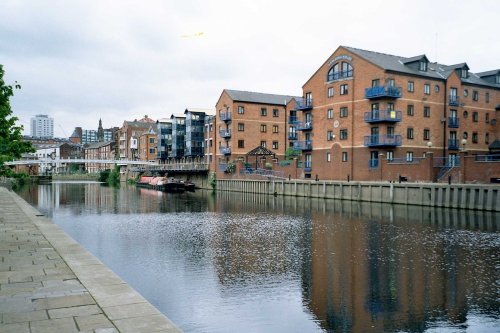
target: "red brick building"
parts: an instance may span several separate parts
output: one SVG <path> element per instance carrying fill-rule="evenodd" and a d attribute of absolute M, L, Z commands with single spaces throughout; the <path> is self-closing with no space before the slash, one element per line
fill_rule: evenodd
<path fill-rule="evenodd" d="M 221 170 L 228 162 L 245 161 L 247 153 L 253 149 L 260 146 L 267 148 L 276 154 L 276 158 L 283 158 L 287 145 L 287 139 L 286 119 L 287 115 L 286 106 L 294 96 L 270 94 L 224 89 L 216 105 L 216 116 L 207 124 L 210 137 L 206 138 L 208 148 L 207 155 L 216 157 L 211 159 L 210 170 Z M 267 156 L 268 161 L 273 158 Z"/>
<path fill-rule="evenodd" d="M 471 74 L 466 63 L 449 66 L 437 63 L 431 63 L 425 55 L 408 58 L 348 47 L 340 46 L 322 65 L 303 86 L 303 98 L 289 103 L 288 144 L 301 152 L 302 169 L 299 178 L 317 178 L 327 180 L 396 180 L 402 175 L 411 181 L 440 179 L 456 165 L 460 165 L 461 155 L 479 155 L 488 154 L 490 146 L 500 138 L 500 125 L 496 123 L 500 115 L 500 70 Z M 225 103 L 233 109 L 239 104 L 224 97 L 224 92 L 217 105 L 219 111 Z M 252 143 L 265 140 L 255 135 Z M 500 173 L 500 162 L 493 167 Z M 235 149 L 234 138 L 229 148 Z M 253 128 L 251 133 L 259 133 L 258 129 Z M 232 129 L 237 122 L 234 118 Z"/>

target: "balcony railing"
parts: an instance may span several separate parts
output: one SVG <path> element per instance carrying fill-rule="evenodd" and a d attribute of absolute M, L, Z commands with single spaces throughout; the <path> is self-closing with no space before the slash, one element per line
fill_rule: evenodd
<path fill-rule="evenodd" d="M 228 130 L 220 130 L 220 136 L 223 138 L 230 138 L 231 136 L 231 130 L 227 129 Z"/>
<path fill-rule="evenodd" d="M 451 128 L 459 128 L 459 118 L 455 117 L 449 117 L 448 120 L 448 127 Z"/>
<path fill-rule="evenodd" d="M 456 167 L 460 166 L 460 156 L 449 156 L 447 157 L 434 157 L 433 160 L 433 167 L 441 168 L 446 167 Z"/>
<path fill-rule="evenodd" d="M 295 124 L 297 121 L 297 117 L 295 116 L 289 116 L 288 120 L 289 122 L 289 124 Z"/>
<path fill-rule="evenodd" d="M 220 153 L 224 155 L 231 155 L 231 148 L 229 147 L 220 147 Z"/>
<path fill-rule="evenodd" d="M 458 150 L 459 148 L 459 139 L 448 139 L 448 149 L 451 150 Z"/>
<path fill-rule="evenodd" d="M 297 122 L 296 125 L 296 129 L 301 131 L 312 130 L 313 126 L 311 121 L 307 122 Z"/>
<path fill-rule="evenodd" d="M 305 161 L 303 165 L 304 167 L 304 172 L 311 172 L 312 170 L 312 162 L 310 161 Z"/>
<path fill-rule="evenodd" d="M 289 132 L 288 135 L 288 139 L 291 140 L 297 140 L 298 136 L 296 132 Z"/>
<path fill-rule="evenodd" d="M 369 99 L 384 98 L 400 98 L 402 95 L 401 91 L 402 91 L 400 87 L 388 86 L 377 86 L 373 87 L 367 88 L 365 90 L 365 98 Z"/>
<path fill-rule="evenodd" d="M 305 98 L 295 98 L 296 102 L 295 109 L 298 110 L 311 110 L 313 106 L 313 102 L 312 98 L 307 99 Z"/>
<path fill-rule="evenodd" d="M 223 121 L 231 121 L 232 117 L 231 116 L 231 112 L 229 111 L 224 111 L 226 112 L 221 112 L 220 115 L 220 120 Z"/>
<path fill-rule="evenodd" d="M 449 105 L 452 106 L 458 106 L 460 105 L 460 101 L 459 96 L 455 96 L 451 95 L 453 96 L 449 96 Z"/>
<path fill-rule="evenodd" d="M 345 78 L 352 77 L 353 75 L 353 70 L 350 70 L 346 71 L 341 71 L 328 74 L 327 79 L 327 81 L 333 81 Z"/>
<path fill-rule="evenodd" d="M 364 146 L 371 147 L 390 146 L 394 147 L 395 146 L 400 146 L 402 143 L 402 139 L 401 135 L 370 135 L 364 137 Z"/>
<path fill-rule="evenodd" d="M 294 150 L 308 151 L 312 150 L 312 140 L 302 140 L 294 142 L 293 147 Z"/>
<path fill-rule="evenodd" d="M 365 122 L 369 123 L 388 122 L 400 122 L 402 119 L 402 112 L 400 111 L 388 110 L 372 110 L 374 111 L 365 112 L 364 117 Z"/>

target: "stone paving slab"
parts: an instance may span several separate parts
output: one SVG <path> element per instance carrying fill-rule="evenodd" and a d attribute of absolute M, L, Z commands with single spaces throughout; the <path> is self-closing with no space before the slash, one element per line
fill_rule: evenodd
<path fill-rule="evenodd" d="M 15 194 L 0 187 L 0 333 L 51 333 L 55 332 L 104 333 L 181 332 L 173 323 L 113 272 L 66 234 L 62 230 Z"/>

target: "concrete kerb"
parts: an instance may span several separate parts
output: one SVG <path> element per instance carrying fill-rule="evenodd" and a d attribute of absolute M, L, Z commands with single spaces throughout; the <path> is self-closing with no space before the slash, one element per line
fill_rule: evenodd
<path fill-rule="evenodd" d="M 55 267 L 50 265 L 39 267 L 33 263 L 26 262 L 26 273 L 33 273 L 28 283 L 42 283 L 41 288 L 36 289 L 41 298 L 33 302 L 31 310 L 22 308 L 13 312 L 25 317 L 26 310 L 32 311 L 35 319 L 40 317 L 38 321 L 30 321 L 30 326 L 50 329 L 65 328 L 73 332 L 73 324 L 65 318 L 60 319 L 55 317 L 72 317 L 81 330 L 107 329 L 111 332 L 182 332 L 172 322 L 119 277 L 95 257 L 76 242 L 49 219 L 45 217 L 14 193 L 8 191 L 4 188 L 0 188 L 0 196 L 9 195 L 21 211 L 23 216 L 37 228 L 49 243 L 45 249 L 55 260 L 62 260 L 69 269 L 65 267 Z M 0 271 L 0 283 L 5 283 L 14 278 L 25 279 L 20 272 Z M 24 323 L 17 323 L 13 326 L 2 319 L 0 326 L 0 331 L 7 330 L 15 326 L 21 330 L 25 329 Z M 65 277 L 76 283 L 63 281 L 53 282 L 50 277 L 57 280 Z M 42 310 L 48 311 L 50 319 L 36 312 Z M 79 293 L 72 302 L 70 297 L 72 292 Z M 34 292 L 27 287 L 26 293 Z M 3 318 L 6 313 L 0 310 Z M 56 251 L 49 251 L 51 246 Z M 56 297 L 46 297 L 52 295 Z"/>

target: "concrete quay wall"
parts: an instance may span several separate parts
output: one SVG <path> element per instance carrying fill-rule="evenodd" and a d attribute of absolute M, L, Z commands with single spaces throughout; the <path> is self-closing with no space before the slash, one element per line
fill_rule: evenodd
<path fill-rule="evenodd" d="M 134 333 L 162 332 L 166 333 L 181 332 L 171 321 L 125 282 L 50 220 L 14 193 L 0 186 L 0 332 L 31 333 L 39 332 Z"/>
<path fill-rule="evenodd" d="M 273 179 L 267 180 L 233 180 L 218 179 L 217 184 L 217 191 L 231 191 L 261 194 L 321 198 L 360 201 L 438 207 L 493 211 L 500 211 L 500 186 L 496 185 L 446 184 L 424 183 L 394 183 L 372 182 L 346 182 L 286 180 Z"/>

